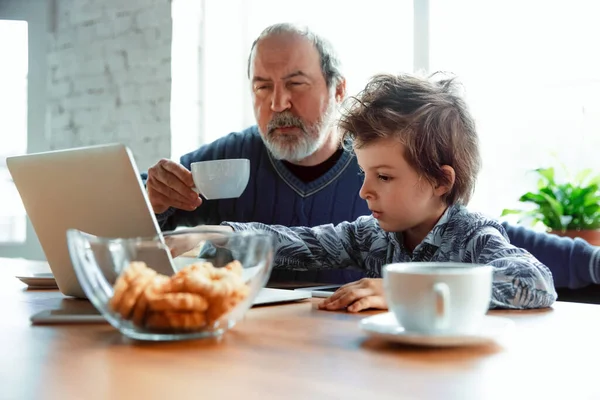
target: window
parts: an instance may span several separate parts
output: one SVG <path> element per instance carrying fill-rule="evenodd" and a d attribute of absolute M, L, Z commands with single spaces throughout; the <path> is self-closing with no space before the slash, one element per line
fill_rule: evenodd
<path fill-rule="evenodd" d="M 201 99 L 200 82 L 202 75 L 201 56 L 201 34 L 203 1 L 173 0 L 172 5 L 172 23 L 171 68 L 172 72 L 171 99 L 171 156 L 174 160 L 179 161 L 180 156 L 200 146 L 201 118 Z"/>
<path fill-rule="evenodd" d="M 465 86 L 467 98 L 477 122 L 482 146 L 483 166 L 471 207 L 498 218 L 503 208 L 519 207 L 518 196 L 535 187 L 534 176 L 527 172 L 536 168 L 557 165 L 557 158 L 571 170 L 590 168 L 600 170 L 600 158 L 597 154 L 600 147 L 600 54 L 597 49 L 600 35 L 595 2 L 582 0 L 549 2 L 537 0 L 524 1 L 512 0 L 489 2 L 470 0 L 430 0 L 430 71 L 444 70 L 456 73 Z"/>
<path fill-rule="evenodd" d="M 0 138 L 0 243 L 24 243 L 26 238 L 26 214 L 20 197 L 14 185 L 6 164 L 6 157 L 25 153 L 27 149 L 27 86 L 28 64 L 28 24 L 24 21 L 0 20 L 0 73 Z"/>
<path fill-rule="evenodd" d="M 232 131 L 239 131 L 255 123 L 251 104 L 250 89 L 247 77 L 247 59 L 252 42 L 266 26 L 280 22 L 290 22 L 308 26 L 331 41 L 342 61 L 347 81 L 347 94 L 355 94 L 363 88 L 370 76 L 379 72 L 392 72 L 411 71 L 413 60 L 413 0 L 372 0 L 368 2 L 348 2 L 313 0 L 305 0 L 292 10 L 289 2 L 274 0 L 228 0 L 216 2 L 206 2 L 205 51 L 205 99 L 204 106 L 205 133 L 203 142 L 210 142 Z"/>
<path fill-rule="evenodd" d="M 600 33 L 595 2 L 590 0 L 553 1 L 533 0 L 478 1 L 474 0 L 378 0 L 350 2 L 307 0 L 291 11 L 289 3 L 275 0 L 227 0 L 217 2 L 206 2 L 204 64 L 205 71 L 202 143 L 207 143 L 230 132 L 242 129 L 254 123 L 246 67 L 250 45 L 263 28 L 275 22 L 295 22 L 308 25 L 329 39 L 340 54 L 348 81 L 348 95 L 356 94 L 372 74 L 379 72 L 413 72 L 416 67 L 427 67 L 430 72 L 441 70 L 454 73 L 464 85 L 466 97 L 477 123 L 481 144 L 483 166 L 470 208 L 498 218 L 503 208 L 519 207 L 518 197 L 535 186 L 535 176 L 528 171 L 536 168 L 557 165 L 559 160 L 571 171 L 590 167 L 600 172 L 600 75 L 600 54 L 597 50 Z"/>

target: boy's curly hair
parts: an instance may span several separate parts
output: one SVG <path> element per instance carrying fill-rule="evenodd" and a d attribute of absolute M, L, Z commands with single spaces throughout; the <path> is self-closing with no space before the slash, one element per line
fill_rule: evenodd
<path fill-rule="evenodd" d="M 350 139 L 353 148 L 362 148 L 382 138 L 395 138 L 405 147 L 405 159 L 416 171 L 433 185 L 448 184 L 448 179 L 441 167 L 446 164 L 455 170 L 455 183 L 443 199 L 448 205 L 457 204 L 466 205 L 474 191 L 476 178 L 480 169 L 481 161 L 477 134 L 474 121 L 464 101 L 457 92 L 457 81 L 453 78 L 433 79 L 440 75 L 436 73 L 426 79 L 407 74 L 397 75 L 382 74 L 374 76 L 358 95 L 347 100 L 352 103 L 342 115 L 339 124 L 345 139 Z"/>

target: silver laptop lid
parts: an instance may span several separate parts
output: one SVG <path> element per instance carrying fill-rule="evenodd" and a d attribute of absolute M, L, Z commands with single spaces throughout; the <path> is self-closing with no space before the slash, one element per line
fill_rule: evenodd
<path fill-rule="evenodd" d="M 7 158 L 7 165 L 61 292 L 68 296 L 85 297 L 73 270 L 66 243 L 66 230 L 73 228 L 102 237 L 155 237 L 160 230 L 139 175 L 137 167 L 129 149 L 122 144 L 110 144 L 11 157 Z"/>

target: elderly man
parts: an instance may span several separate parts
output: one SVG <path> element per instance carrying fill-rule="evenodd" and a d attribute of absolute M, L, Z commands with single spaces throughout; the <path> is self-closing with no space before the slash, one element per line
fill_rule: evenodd
<path fill-rule="evenodd" d="M 230 134 L 181 157 L 181 164 L 164 159 L 149 169 L 146 179 L 147 193 L 162 230 L 168 230 L 183 225 L 217 224 L 223 221 L 260 222 L 271 224 L 313 226 L 350 220 L 369 213 L 366 203 L 357 195 L 362 183 L 355 157 L 343 149 L 337 126 L 338 107 L 345 97 L 346 81 L 340 69 L 340 61 L 328 42 L 311 31 L 288 24 L 276 24 L 265 29 L 252 45 L 248 65 L 254 112 L 258 124 L 243 131 Z M 194 185 L 189 169 L 192 162 L 227 158 L 250 158 L 251 168 L 249 183 L 243 194 L 237 199 L 203 200 L 191 189 Z M 305 276 L 298 279 L 310 281 L 347 281 L 360 277 L 358 273 L 332 271 L 333 276 Z M 297 279 L 293 273 L 281 279 Z"/>
<path fill-rule="evenodd" d="M 261 222 L 286 225 L 315 225 L 352 220 L 369 213 L 367 206 L 357 195 L 361 185 L 358 166 L 352 155 L 342 149 L 340 136 L 336 124 L 338 106 L 345 97 L 345 79 L 341 73 L 338 58 L 325 40 L 311 32 L 284 23 L 267 28 L 253 44 L 248 67 L 256 125 L 238 133 L 232 133 L 181 158 L 181 164 L 166 160 L 162 160 L 149 169 L 146 184 L 149 198 L 162 229 L 172 229 L 179 225 L 215 224 L 225 220 Z M 248 186 L 239 199 L 203 200 L 192 190 L 194 184 L 189 169 L 192 162 L 225 158 L 247 158 L 251 160 L 251 171 Z"/>
<path fill-rule="evenodd" d="M 337 126 L 337 107 L 345 97 L 345 79 L 340 69 L 340 62 L 329 43 L 313 32 L 288 24 L 276 24 L 265 29 L 253 43 L 248 62 L 248 70 L 257 125 L 240 132 L 232 133 L 181 157 L 181 164 L 164 159 L 149 169 L 148 174 L 143 174 L 152 207 L 163 230 L 171 230 L 178 226 L 215 225 L 224 221 L 241 222 L 258 222 L 288 226 L 313 226 L 354 220 L 360 216 L 370 214 L 366 203 L 357 195 L 363 182 L 355 158 L 343 149 Z M 596 282 L 595 276 L 600 277 L 600 251 L 579 240 L 562 239 L 505 224 L 510 239 L 516 245 L 525 248 L 550 268 L 554 276 L 556 287 L 579 287 Z M 246 158 L 251 161 L 249 185 L 238 199 L 203 200 L 191 189 L 194 185 L 189 169 L 192 162 L 227 158 Z M 274 279 L 318 282 L 347 282 L 361 278 L 361 272 L 348 270 L 326 271 L 273 271 Z"/>

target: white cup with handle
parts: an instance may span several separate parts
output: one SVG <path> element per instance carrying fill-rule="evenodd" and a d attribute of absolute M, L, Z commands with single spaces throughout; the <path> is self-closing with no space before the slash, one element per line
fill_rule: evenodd
<path fill-rule="evenodd" d="M 196 162 L 192 163 L 190 167 L 195 186 L 194 190 L 208 200 L 235 198 L 239 197 L 243 192 L 248 184 L 250 172 L 250 161 L 247 159 L 223 159 L 221 160 L 215 160 Z"/>
<path fill-rule="evenodd" d="M 383 272 L 384 290 L 389 309 L 393 312 L 398 322 L 406 331 L 424 334 L 461 334 L 470 332 L 480 324 L 489 308 L 492 292 L 493 268 L 485 265 L 447 262 L 412 262 L 390 264 L 384 267 Z"/>

